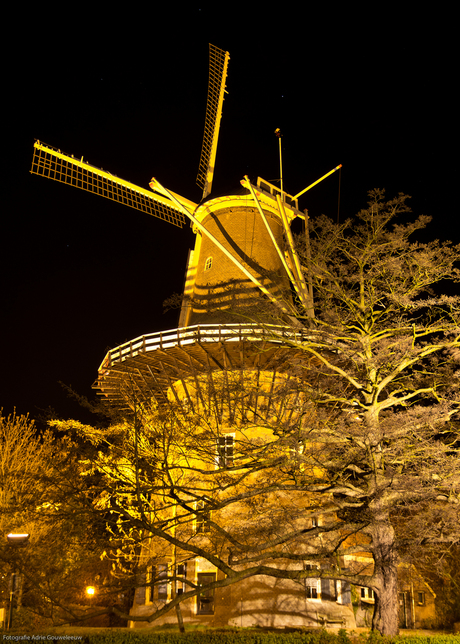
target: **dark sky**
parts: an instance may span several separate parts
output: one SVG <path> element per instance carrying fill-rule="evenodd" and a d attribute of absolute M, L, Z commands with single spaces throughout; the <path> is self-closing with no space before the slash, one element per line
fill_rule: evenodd
<path fill-rule="evenodd" d="M 35 137 L 145 188 L 153 175 L 172 190 L 199 202 L 201 191 L 195 184 L 201 146 L 206 103 L 209 42 L 230 51 L 231 56 L 214 185 L 215 190 L 232 192 L 245 174 L 270 180 L 279 177 L 278 143 L 273 130 L 282 128 L 285 189 L 294 194 L 342 162 L 341 218 L 349 217 L 366 204 L 367 190 L 384 187 L 390 197 L 400 191 L 412 195 L 413 213 L 432 215 L 431 236 L 460 241 L 456 169 L 452 160 L 458 145 L 455 41 L 450 39 L 447 19 L 430 15 L 355 14 L 347 8 L 304 13 L 280 9 L 269 14 L 240 6 L 234 10 L 186 4 L 185 8 L 106 11 L 47 16 L 40 7 L 13 21 L 5 78 L 8 113 L 4 121 L 4 207 L 2 215 L 2 359 L 0 405 L 7 414 L 15 408 L 34 417 L 50 406 L 62 417 L 88 418 L 58 384 L 60 380 L 91 397 L 91 386 L 106 350 L 140 335 L 176 327 L 177 313 L 162 314 L 163 299 L 182 289 L 187 250 L 195 243 L 190 228 L 179 229 L 141 213 L 29 173 Z M 323 212 L 336 218 L 338 183 L 336 174 L 303 197 L 300 204 L 312 217 Z"/>

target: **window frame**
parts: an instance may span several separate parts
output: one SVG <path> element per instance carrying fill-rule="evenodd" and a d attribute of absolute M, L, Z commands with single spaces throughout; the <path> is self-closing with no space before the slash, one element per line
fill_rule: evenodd
<path fill-rule="evenodd" d="M 420 606 L 425 606 L 426 604 L 426 595 L 425 591 L 416 591 L 417 593 L 417 605 Z"/>
<path fill-rule="evenodd" d="M 313 585 L 306 585 L 305 588 L 305 595 L 306 599 L 313 599 L 317 600 L 321 598 L 320 597 L 318 593 L 318 587 Z"/>
<path fill-rule="evenodd" d="M 204 535 L 209 533 L 211 529 L 210 523 L 212 519 L 212 510 L 208 508 L 206 501 L 197 501 L 195 505 L 196 514 L 195 515 L 195 535 Z"/>
<path fill-rule="evenodd" d="M 177 564 L 175 574 L 176 578 L 175 583 L 175 587 L 176 595 L 182 594 L 186 592 L 187 565 L 187 563 L 185 562 L 181 564 Z"/>
<path fill-rule="evenodd" d="M 305 598 L 310 599 L 316 601 L 322 601 L 321 582 L 321 577 L 304 577 Z M 308 570 L 312 571 L 315 570 L 319 571 L 320 569 L 319 565 L 312 563 L 304 563 L 304 570 Z"/>
<path fill-rule="evenodd" d="M 216 469 L 226 469 L 233 466 L 234 462 L 235 440 L 235 433 L 227 433 L 217 437 L 216 445 L 216 455 L 215 459 Z"/>
<path fill-rule="evenodd" d="M 361 585 L 360 590 L 360 599 L 368 602 L 373 601 L 371 602 L 375 601 L 375 594 L 373 588 L 363 587 Z"/>

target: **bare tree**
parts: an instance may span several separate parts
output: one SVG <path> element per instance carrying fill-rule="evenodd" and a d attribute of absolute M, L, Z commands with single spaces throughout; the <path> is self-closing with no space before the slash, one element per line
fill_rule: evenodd
<path fill-rule="evenodd" d="M 305 260 L 314 288 L 316 317 L 311 328 L 311 337 L 301 346 L 304 353 L 316 360 L 321 376 L 321 386 L 315 390 L 317 410 L 336 411 L 336 422 L 332 423 L 330 414 L 316 437 L 325 446 L 318 461 L 331 483 L 331 490 L 341 518 L 358 517 L 368 523 L 360 531 L 369 537 L 374 566 L 371 585 L 377 597 L 373 622 L 373 628 L 389 634 L 397 632 L 396 566 L 400 549 L 408 541 L 430 543 L 458 540 L 459 466 L 458 426 L 460 391 L 460 300 L 458 293 L 460 247 L 437 241 L 422 243 L 409 239 L 429 223 L 429 217 L 420 217 L 413 223 L 397 223 L 396 217 L 409 211 L 404 194 L 385 202 L 383 191 L 371 191 L 368 207 L 353 220 L 338 226 L 323 216 L 313 223 L 310 237 L 311 255 L 305 250 Z"/>

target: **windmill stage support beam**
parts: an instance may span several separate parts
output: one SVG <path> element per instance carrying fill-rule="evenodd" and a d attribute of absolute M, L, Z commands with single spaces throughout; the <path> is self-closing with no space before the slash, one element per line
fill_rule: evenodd
<path fill-rule="evenodd" d="M 304 300 L 304 296 L 297 279 L 296 279 L 287 263 L 284 255 L 278 245 L 261 206 L 247 175 L 245 175 L 246 184 L 252 195 L 259 211 L 259 213 L 265 225 L 271 239 L 274 245 L 282 263 L 303 305 L 307 307 Z"/>
<path fill-rule="evenodd" d="M 310 317 L 315 318 L 314 308 L 313 289 L 312 279 L 311 256 L 310 240 L 309 229 L 309 221 L 308 210 L 304 210 L 305 220 L 305 230 L 306 244 L 308 279 L 309 296 L 310 308 Z"/>
<path fill-rule="evenodd" d="M 342 163 L 332 170 L 310 185 L 296 195 L 295 194 L 294 199 L 296 199 L 326 178 L 338 170 L 342 167 Z"/>
<path fill-rule="evenodd" d="M 278 193 L 276 197 L 281 218 L 288 242 L 289 251 L 293 265 L 297 274 L 297 279 L 303 294 L 301 298 L 302 303 L 307 311 L 307 313 L 311 318 L 311 310 L 308 289 L 303 276 L 298 256 L 295 247 L 292 235 L 284 208 L 284 205 Z"/>

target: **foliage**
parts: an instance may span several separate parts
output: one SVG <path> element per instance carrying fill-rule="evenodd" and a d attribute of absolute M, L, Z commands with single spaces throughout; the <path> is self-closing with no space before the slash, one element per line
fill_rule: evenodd
<path fill-rule="evenodd" d="M 50 462 L 53 455 L 52 438 L 50 432 L 46 433 L 42 436 L 37 434 L 34 423 L 28 416 L 17 416 L 15 412 L 6 418 L 0 409 L 0 518 L 2 522 L 9 521 L 9 532 L 23 530 L 28 517 L 27 512 L 34 504 L 38 505 L 46 499 L 46 490 L 36 483 L 50 471 Z"/>
<path fill-rule="evenodd" d="M 453 635 L 442 635 L 391 637 L 376 637 L 375 633 L 363 633 L 357 637 L 353 632 L 349 633 L 342 631 L 335 633 L 323 631 L 309 632 L 268 632 L 253 630 L 238 631 L 226 630 L 209 630 L 202 632 L 195 632 L 191 631 L 181 634 L 176 632 L 138 631 L 122 631 L 112 630 L 108 632 L 83 633 L 78 636 L 83 644 L 105 644 L 109 642 L 113 644 L 143 644 L 148 642 L 154 644 L 219 644 L 352 644 L 458 644 L 460 637 Z"/>
<path fill-rule="evenodd" d="M 102 580 L 107 573 L 100 561 L 100 547 L 104 540 L 105 527 L 93 511 L 90 490 L 83 479 L 75 445 L 65 437 L 59 437 L 51 432 L 39 433 L 30 417 L 13 414 L 6 418 L 0 415 L 0 530 L 4 537 L 0 549 L 0 564 L 4 572 L 3 590 L 6 596 L 7 584 L 11 571 L 19 572 L 21 576 L 21 590 L 16 593 L 15 606 L 21 604 L 39 616 L 57 621 L 76 617 L 69 604 L 86 604 L 85 589 L 87 585 L 102 585 Z M 5 535 L 10 532 L 23 532 L 31 534 L 27 545 L 22 547 L 7 545 Z M 17 621 L 20 616 L 16 614 L 13 619 Z"/>
<path fill-rule="evenodd" d="M 41 436 L 37 432 L 33 421 L 27 416 L 18 416 L 15 412 L 6 417 L 0 409 L 0 533 L 2 537 L 0 545 L 0 561 L 3 583 L 1 589 L 2 595 L 6 596 L 7 584 L 12 567 L 17 565 L 25 556 L 26 549 L 7 545 L 6 538 L 7 533 L 32 533 L 32 526 L 36 526 L 37 508 L 49 500 L 46 489 L 42 482 L 44 477 L 48 476 L 52 468 L 51 463 L 55 451 L 53 447 L 50 431 Z M 36 530 L 31 542 L 37 538 Z"/>

